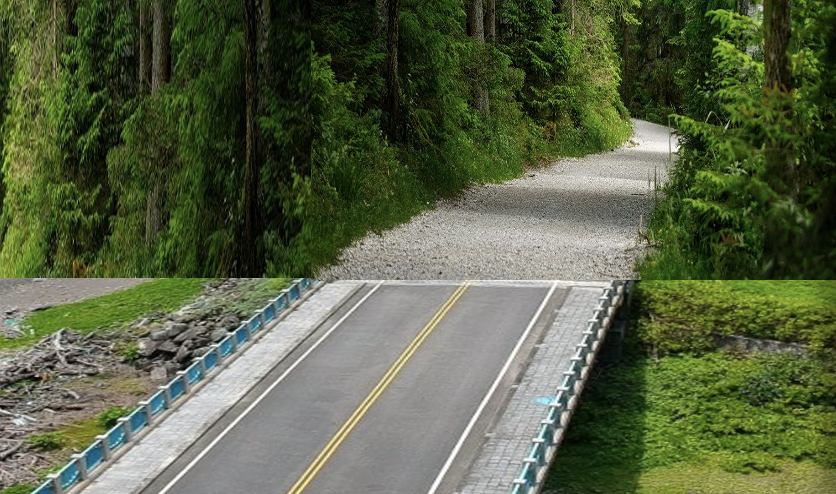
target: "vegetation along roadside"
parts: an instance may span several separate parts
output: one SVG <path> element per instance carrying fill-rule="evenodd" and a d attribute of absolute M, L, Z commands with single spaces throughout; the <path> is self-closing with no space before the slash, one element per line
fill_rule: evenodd
<path fill-rule="evenodd" d="M 832 304 L 836 282 L 667 282 L 642 281 L 637 284 L 626 341 L 608 340 L 599 368 L 584 395 L 548 479 L 546 491 L 563 494 L 725 494 L 730 493 L 827 494 L 836 483 L 836 310 Z"/>

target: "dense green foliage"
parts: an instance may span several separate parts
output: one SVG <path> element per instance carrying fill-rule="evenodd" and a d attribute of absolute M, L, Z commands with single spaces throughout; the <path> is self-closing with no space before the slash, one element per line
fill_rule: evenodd
<path fill-rule="evenodd" d="M 784 331 L 787 322 L 773 306 L 779 302 L 786 311 L 833 311 L 816 295 L 808 298 L 794 293 L 796 285 L 778 281 L 769 286 L 772 296 L 742 292 L 739 285 L 723 282 L 639 282 L 633 320 L 626 341 L 608 340 L 598 372 L 586 389 L 546 486 L 567 494 L 611 493 L 616 494 L 662 494 L 690 492 L 704 494 L 745 493 L 826 494 L 836 473 L 836 355 L 831 348 L 814 355 L 743 353 L 723 352 L 682 336 L 691 330 L 700 333 L 704 324 L 711 333 L 753 333 L 744 322 L 731 331 L 726 326 L 734 321 L 748 321 L 754 308 L 764 313 L 759 322 L 772 337 Z M 647 329 L 656 326 L 671 326 L 679 321 L 678 331 Z M 808 336 L 784 334 L 787 340 L 805 341 Z M 823 291 L 833 293 L 833 284 L 820 286 Z M 652 347 L 667 349 L 654 358 Z M 728 316 L 721 321 L 721 310 Z"/>
<path fill-rule="evenodd" d="M 152 95 L 139 81 L 139 2 L 76 0 L 61 2 L 11 0 L 0 7 L 0 79 L 3 171 L 0 175 L 0 273 L 6 276 L 57 275 L 218 275 L 242 273 L 245 143 L 243 2 L 171 1 L 171 39 L 164 43 L 171 54 L 171 74 Z M 310 192 L 310 8 L 307 1 L 273 0 L 258 3 L 271 12 L 260 32 L 258 106 L 255 116 L 260 144 L 261 192 L 257 198 L 265 224 L 256 248 L 270 274 L 301 273 L 299 238 L 304 236 L 304 207 Z"/>
<path fill-rule="evenodd" d="M 717 7 L 734 8 L 721 2 L 674 3 L 685 16 L 684 26 L 678 35 L 674 28 L 660 35 L 659 42 L 677 47 L 664 63 L 682 64 L 674 79 L 682 94 L 682 100 L 636 98 L 630 103 L 650 114 L 657 108 L 673 108 L 680 114 L 673 119 L 684 139 L 679 159 L 665 190 L 666 198 L 656 209 L 649 237 L 661 247 L 639 267 L 644 278 L 833 278 L 836 274 L 836 142 L 832 139 L 836 132 L 836 2 L 829 0 L 792 2 L 789 53 L 792 70 L 792 88 L 765 90 L 763 43 L 770 31 L 758 22 L 729 10 L 710 10 Z M 712 39 L 711 59 L 707 58 L 707 40 Z M 643 90 L 653 86 L 644 80 Z M 698 3 L 703 9 L 690 12 Z"/>
<path fill-rule="evenodd" d="M 793 281 L 775 283 L 761 282 L 772 290 L 756 291 L 747 286 L 753 282 L 647 281 L 639 284 L 637 292 L 648 318 L 640 321 L 636 328 L 642 340 L 662 353 L 689 351 L 702 351 L 714 348 L 714 335 L 734 335 L 806 344 L 818 349 L 836 349 L 836 308 L 832 303 L 836 294 L 836 282 L 813 282 L 812 286 Z M 799 292 L 804 293 L 803 298 L 796 296 Z"/>
<path fill-rule="evenodd" d="M 400 113 L 395 117 L 397 130 L 392 136 L 382 132 L 390 118 L 384 106 L 388 55 L 390 50 L 384 35 L 389 24 L 377 8 L 387 2 L 314 0 L 312 35 L 314 46 L 312 69 L 313 160 L 313 198 L 307 220 L 317 241 L 308 252 L 313 266 L 332 262 L 338 250 L 359 236 L 403 222 L 441 196 L 454 196 L 470 184 L 510 179 L 541 157 L 576 155 L 612 148 L 625 140 L 631 131 L 618 95 L 619 72 L 614 39 L 615 13 L 631 2 L 624 0 L 580 0 L 562 5 L 551 0 L 497 0 L 496 37 L 482 43 L 467 34 L 467 3 L 459 0 L 401 0 L 397 52 Z M 480 95 L 487 95 L 490 109 L 480 110 Z"/>

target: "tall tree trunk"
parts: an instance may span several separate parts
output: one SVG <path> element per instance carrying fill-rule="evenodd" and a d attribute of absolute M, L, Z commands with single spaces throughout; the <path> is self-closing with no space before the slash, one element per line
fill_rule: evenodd
<path fill-rule="evenodd" d="M 467 25 L 468 35 L 474 38 L 479 45 L 484 44 L 485 38 L 483 0 L 470 0 L 468 11 Z M 485 114 L 489 113 L 489 104 L 487 92 L 481 82 L 477 82 L 476 93 L 476 106 L 480 113 Z"/>
<path fill-rule="evenodd" d="M 496 0 L 486 0 L 487 4 L 486 20 L 485 22 L 486 36 L 489 41 L 494 41 L 496 36 Z"/>
<path fill-rule="evenodd" d="M 264 69 L 264 74 L 270 75 L 273 71 L 272 66 L 272 58 L 270 55 L 269 45 L 270 31 L 272 19 L 272 15 L 271 0 L 261 0 L 260 5 L 260 25 L 258 47 L 258 55 Z"/>
<path fill-rule="evenodd" d="M 170 80 L 170 66 L 171 62 L 170 49 L 171 25 L 170 13 L 168 0 L 154 0 L 153 5 L 153 50 L 152 73 L 152 93 L 156 93 L 164 84 Z"/>
<path fill-rule="evenodd" d="M 153 0 L 153 36 L 151 82 L 151 93 L 156 94 L 170 79 L 170 42 L 171 30 L 168 0 Z M 151 246 L 156 242 L 162 223 L 162 212 L 164 196 L 166 162 L 163 157 L 149 173 L 149 188 L 146 206 L 146 245 Z"/>
<path fill-rule="evenodd" d="M 387 58 L 385 64 L 385 84 L 383 102 L 383 109 L 386 119 L 384 130 L 390 142 L 398 142 L 399 100 L 398 61 L 399 17 L 401 5 L 401 0 L 386 0 L 387 23 L 386 36 Z"/>
<path fill-rule="evenodd" d="M 246 160 L 244 200 L 245 204 L 245 227 L 242 258 L 242 269 L 245 276 L 257 277 L 263 275 L 263 264 L 258 253 L 257 243 L 262 234 L 261 210 L 259 196 L 260 167 L 258 147 L 258 131 L 256 123 L 256 113 L 258 106 L 258 34 L 259 28 L 257 0 L 243 0 L 244 24 L 246 113 Z"/>
<path fill-rule="evenodd" d="M 766 107 L 778 112 L 779 117 L 774 121 L 765 123 L 769 126 L 784 125 L 792 119 L 792 94 L 793 86 L 791 65 L 788 50 L 791 33 L 791 11 L 790 0 L 764 0 L 764 61 L 765 65 L 764 96 Z M 768 139 L 766 143 L 766 178 L 771 187 L 782 195 L 786 194 L 794 200 L 798 200 L 799 188 L 792 141 L 778 137 Z M 801 237 L 795 238 L 784 231 L 774 221 L 767 223 L 765 253 L 774 270 L 785 271 L 788 260 L 792 258 L 792 254 L 805 246 L 796 244 Z"/>
<path fill-rule="evenodd" d="M 151 33 L 152 29 L 151 14 L 151 9 L 147 0 L 139 0 L 139 93 L 146 93 L 150 86 L 152 57 L 152 48 Z"/>

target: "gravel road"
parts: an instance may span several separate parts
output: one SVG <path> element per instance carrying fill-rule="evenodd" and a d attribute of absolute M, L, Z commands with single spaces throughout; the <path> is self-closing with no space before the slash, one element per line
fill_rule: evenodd
<path fill-rule="evenodd" d="M 380 235 L 370 234 L 343 251 L 338 265 L 323 268 L 317 275 L 322 279 L 552 279 L 575 280 L 635 278 L 633 263 L 642 252 L 637 235 L 641 216 L 645 223 L 653 201 L 653 181 L 665 181 L 670 151 L 678 149 L 670 128 L 634 119 L 634 136 L 617 150 L 576 159 L 562 159 L 546 167 L 529 170 L 523 177 L 505 183 L 471 187 L 455 200 L 438 201 L 435 209 L 419 214 L 409 222 Z"/>

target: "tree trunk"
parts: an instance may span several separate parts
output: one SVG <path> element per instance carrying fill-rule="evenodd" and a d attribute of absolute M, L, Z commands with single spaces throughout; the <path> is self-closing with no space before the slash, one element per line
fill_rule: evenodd
<path fill-rule="evenodd" d="M 260 57 L 262 65 L 264 69 L 264 74 L 269 75 L 273 73 L 272 64 L 272 58 L 270 55 L 269 44 L 270 32 L 272 17 L 271 0 L 261 0 L 260 7 L 260 26 L 258 48 L 258 56 Z"/>
<path fill-rule="evenodd" d="M 779 115 L 776 121 L 767 121 L 766 126 L 775 126 L 786 125 L 792 117 L 792 92 L 793 88 L 791 62 L 787 52 L 791 35 L 791 13 L 790 0 L 764 0 L 764 61 L 765 65 L 764 98 L 765 107 L 770 108 Z M 792 140 L 778 137 L 768 139 L 765 144 L 766 164 L 766 179 L 773 190 L 794 200 L 798 199 L 799 187 Z M 765 248 L 766 260 L 772 266 L 771 270 L 779 272 L 786 271 L 794 253 L 805 247 L 797 244 L 801 237 L 795 237 L 782 229 L 775 221 L 767 222 Z"/>
<path fill-rule="evenodd" d="M 151 93 L 156 94 L 170 79 L 170 40 L 171 30 L 168 0 L 153 0 L 153 36 L 151 82 Z M 162 215 L 165 181 L 165 160 L 161 159 L 159 163 L 152 165 L 149 175 L 149 188 L 146 206 L 146 245 L 151 246 L 156 242 L 162 223 Z"/>
<path fill-rule="evenodd" d="M 262 234 L 262 227 L 259 194 L 260 168 L 258 146 L 258 130 L 256 124 L 256 113 L 258 106 L 258 34 L 259 28 L 257 0 L 243 0 L 244 24 L 245 72 L 246 110 L 246 160 L 244 200 L 245 204 L 245 227 L 242 258 L 242 272 L 244 276 L 257 277 L 263 275 L 263 264 L 258 253 L 257 243 Z"/>
<path fill-rule="evenodd" d="M 765 88 L 770 89 L 776 89 L 786 92 L 792 91 L 791 66 L 787 51 L 791 34 L 790 0 L 765 0 L 764 4 L 765 40 Z"/>
<path fill-rule="evenodd" d="M 470 0 L 467 23 L 468 35 L 474 38 L 479 45 L 484 44 L 485 38 L 484 16 L 483 7 L 483 0 Z M 476 106 L 479 112 L 483 114 L 488 114 L 489 110 L 489 104 L 487 92 L 478 77 L 477 79 L 476 96 Z"/>
<path fill-rule="evenodd" d="M 485 30 L 486 28 L 486 36 L 490 41 L 494 41 L 496 36 L 496 0 L 486 0 L 487 4 L 486 23 Z"/>
<path fill-rule="evenodd" d="M 154 0 L 153 5 L 153 50 L 152 73 L 152 93 L 156 93 L 164 84 L 170 80 L 170 48 L 171 26 L 170 13 L 168 5 L 169 0 Z"/>
<path fill-rule="evenodd" d="M 150 85 L 152 58 L 152 48 L 151 33 L 152 29 L 151 16 L 151 10 L 147 0 L 139 0 L 139 93 L 146 93 Z"/>
<path fill-rule="evenodd" d="M 387 58 L 385 64 L 385 81 L 383 104 L 383 110 L 387 119 L 385 125 L 384 130 L 390 142 L 398 142 L 399 104 L 398 57 L 399 25 L 399 17 L 401 5 L 401 0 L 386 0 L 387 19 L 386 36 Z"/>

